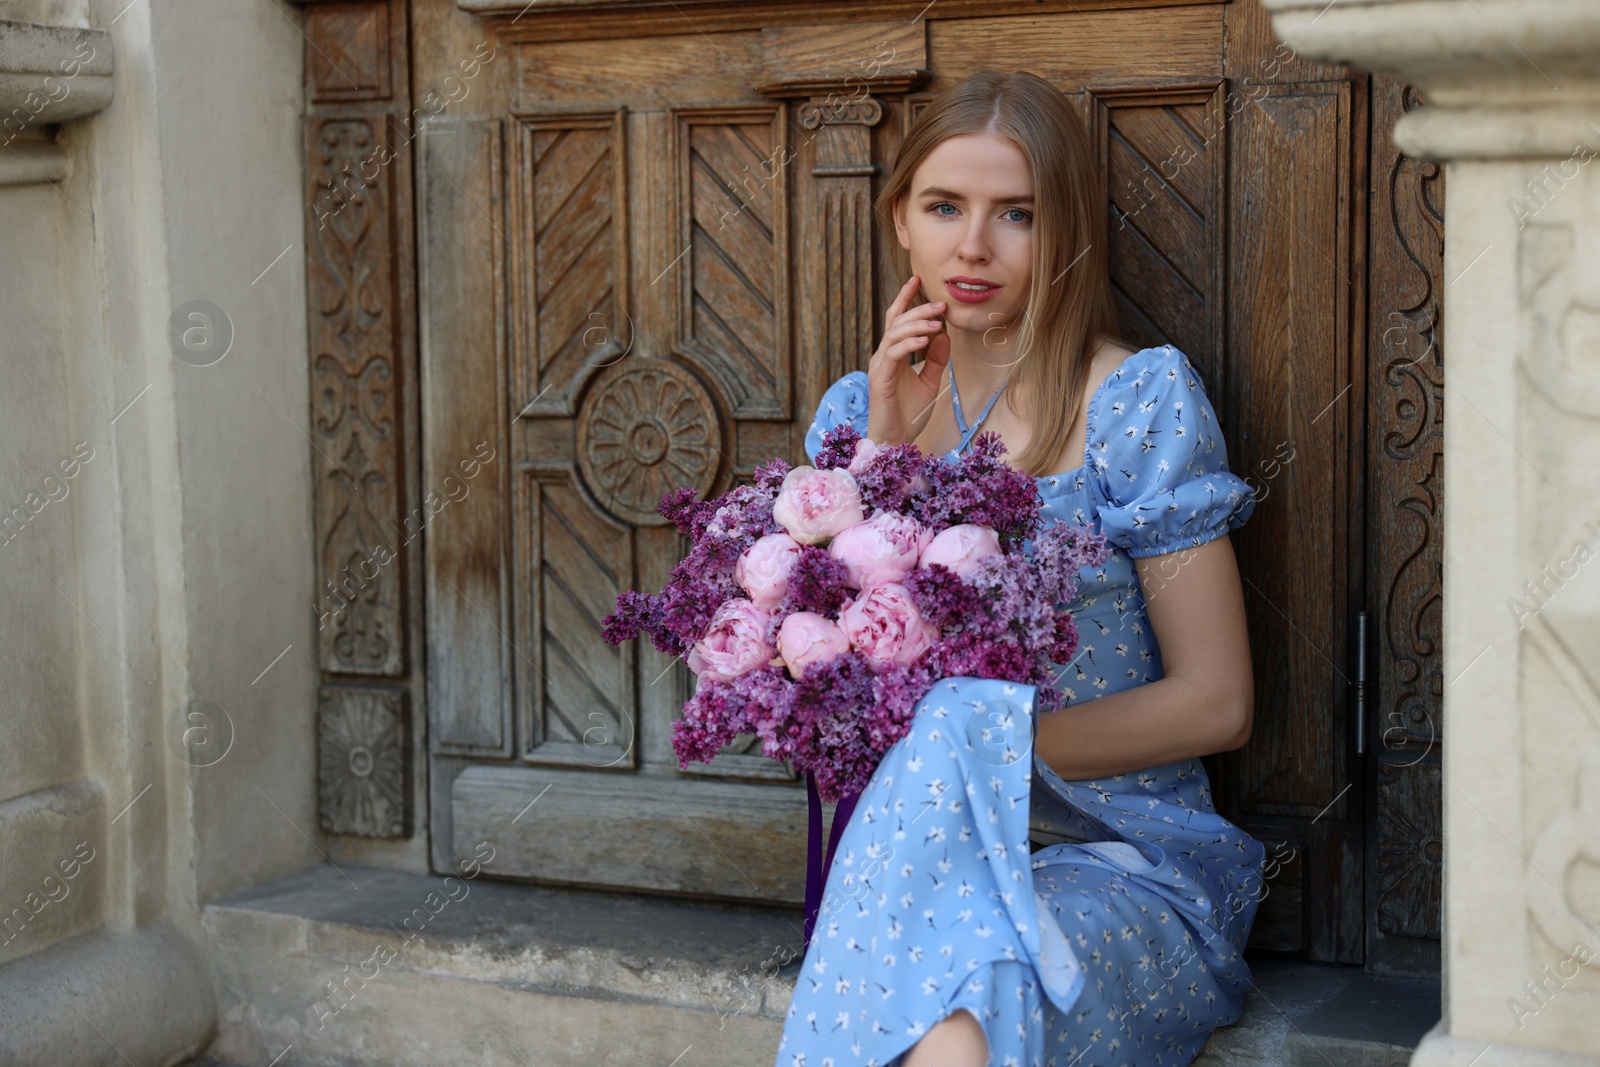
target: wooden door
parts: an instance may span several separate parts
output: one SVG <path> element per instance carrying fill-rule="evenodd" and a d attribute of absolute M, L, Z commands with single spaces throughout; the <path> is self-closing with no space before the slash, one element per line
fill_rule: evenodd
<path fill-rule="evenodd" d="M 897 289 L 870 202 L 917 110 L 941 88 L 985 66 L 1034 70 L 1068 92 L 1093 130 L 1110 194 L 1106 225 L 1124 335 L 1183 347 L 1202 374 L 1225 431 L 1231 467 L 1261 488 L 1262 504 L 1234 540 L 1245 579 L 1258 693 L 1255 736 L 1243 751 L 1207 759 L 1220 809 L 1266 842 L 1276 861 L 1251 944 L 1258 949 L 1353 963 L 1367 956 L 1369 919 L 1382 906 L 1423 914 L 1437 882 L 1391 878 L 1403 840 L 1384 829 L 1384 810 L 1436 830 L 1438 781 L 1412 771 L 1397 788 L 1378 753 L 1377 710 L 1360 723 L 1359 611 L 1369 610 L 1366 692 L 1397 701 L 1396 669 L 1424 705 L 1430 653 L 1413 651 L 1406 666 L 1379 640 L 1401 607 L 1374 598 L 1404 584 L 1415 638 L 1431 625 L 1423 571 L 1437 562 L 1437 509 L 1420 549 L 1370 527 L 1369 494 L 1405 482 L 1438 451 L 1435 437 L 1410 450 L 1372 446 L 1376 410 L 1403 410 L 1368 353 L 1381 340 L 1422 337 L 1418 279 L 1437 281 L 1437 244 L 1412 255 L 1412 273 L 1391 269 L 1405 222 L 1371 207 L 1391 202 L 1396 87 L 1297 57 L 1275 41 L 1257 2 L 943 0 L 939 3 L 662 2 L 529 5 L 502 0 L 414 0 L 409 12 L 411 85 L 449 87 L 464 57 L 494 49 L 470 88 L 423 121 L 410 150 L 415 179 L 421 487 L 440 490 L 475 461 L 482 472 L 428 524 L 424 566 L 429 826 L 434 864 L 443 870 L 492 840 L 500 876 L 750 901 L 799 903 L 803 888 L 805 786 L 746 741 L 711 765 L 676 767 L 669 727 L 689 692 L 690 673 L 643 642 L 607 647 L 599 625 L 622 589 L 659 589 L 687 546 L 653 510 L 662 492 L 682 484 L 720 494 L 774 454 L 802 460 L 802 437 L 823 388 L 871 355 L 884 301 Z M 1413 945 L 1396 968 L 1427 966 Z"/>

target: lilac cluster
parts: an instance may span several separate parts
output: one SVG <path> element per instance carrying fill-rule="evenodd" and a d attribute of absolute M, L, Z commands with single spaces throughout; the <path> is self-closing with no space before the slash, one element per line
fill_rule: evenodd
<path fill-rule="evenodd" d="M 779 458 L 757 468 L 754 483 L 738 486 L 712 501 L 696 501 L 692 487 L 682 487 L 664 494 L 657 510 L 693 542 L 689 554 L 674 567 L 662 592 L 654 597 L 629 590 L 619 595 L 617 609 L 602 620 L 602 637 L 612 646 L 648 632 L 657 650 L 676 656 L 684 655 L 706 631 L 717 608 L 731 598 L 744 595 L 733 579 L 735 563 L 756 540 L 781 528 L 773 519 L 773 502 L 789 467 Z"/>
<path fill-rule="evenodd" d="M 858 443 L 864 437 L 847 423 L 841 423 L 824 433 L 821 446 L 813 465 L 819 470 L 826 470 L 849 467 L 858 453 Z"/>
<path fill-rule="evenodd" d="M 823 548 L 816 546 L 804 546 L 788 575 L 784 598 L 775 616 L 780 620 L 795 612 L 802 611 L 812 612 L 837 620 L 842 605 L 852 594 L 846 565 Z"/>
<path fill-rule="evenodd" d="M 1075 624 L 1063 607 L 1075 598 L 1080 568 L 1102 565 L 1111 554 L 1103 539 L 1084 526 L 1056 522 L 1044 530 L 1035 478 L 1006 466 L 999 434 L 979 433 L 970 452 L 954 463 L 924 455 L 912 444 L 871 449 L 847 423 L 826 432 L 815 465 L 818 470 L 850 468 L 868 517 L 884 511 L 907 515 L 934 533 L 962 523 L 992 528 L 1002 549 L 956 571 L 938 563 L 913 568 L 902 582 L 916 609 L 939 637 L 910 665 L 871 663 L 853 648 L 791 675 L 780 656 L 730 677 L 701 677 L 672 733 L 679 763 L 708 762 L 741 734 L 756 734 L 766 755 L 814 775 L 822 798 L 831 803 L 866 786 L 883 753 L 907 732 L 915 707 L 937 679 L 956 676 L 1005 679 L 1036 685 L 1039 711 L 1059 706 L 1060 692 L 1050 684 L 1050 665 L 1071 662 L 1079 642 Z M 776 458 L 756 469 L 753 484 L 736 488 L 711 501 L 698 501 L 688 487 L 665 494 L 657 510 L 693 542 L 659 595 L 623 592 L 603 624 L 603 637 L 611 645 L 648 633 L 658 650 L 682 657 L 702 639 L 725 601 L 748 596 L 734 578 L 736 562 L 758 539 L 781 530 L 772 508 L 791 467 Z M 768 636 L 774 648 L 781 623 L 795 613 L 810 612 L 836 622 L 855 593 L 845 564 L 821 545 L 806 545 L 792 558 L 781 603 L 771 615 Z"/>
<path fill-rule="evenodd" d="M 912 442 L 878 449 L 869 464 L 856 475 L 864 504 L 872 510 L 911 515 L 925 513 L 934 482 L 929 473 L 930 460 Z"/>
<path fill-rule="evenodd" d="M 931 483 L 926 510 L 921 519 L 935 530 L 967 522 L 995 529 L 1002 545 L 1008 549 L 1033 536 L 1042 522 L 1036 478 L 1005 464 L 1002 458 L 1006 449 L 998 432 L 982 431 L 976 434 L 968 451 L 955 463 L 941 462 L 930 464 L 928 472 Z"/>

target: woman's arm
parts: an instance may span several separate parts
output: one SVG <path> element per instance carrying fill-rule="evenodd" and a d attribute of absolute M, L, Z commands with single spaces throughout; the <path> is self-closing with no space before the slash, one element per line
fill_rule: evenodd
<path fill-rule="evenodd" d="M 1039 716 L 1035 745 L 1038 756 L 1066 781 L 1109 776 L 1241 747 L 1250 735 L 1253 717 L 1253 678 L 1241 583 L 1229 536 L 1224 535 L 1198 547 L 1134 560 L 1164 670 L 1163 678 Z"/>

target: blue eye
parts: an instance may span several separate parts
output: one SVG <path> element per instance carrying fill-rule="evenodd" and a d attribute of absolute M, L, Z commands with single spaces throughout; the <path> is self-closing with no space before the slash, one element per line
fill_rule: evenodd
<path fill-rule="evenodd" d="M 949 202 L 941 201 L 929 205 L 928 211 L 944 218 L 952 217 L 952 213 L 959 213 L 957 209 Z M 1024 209 L 1013 207 L 1008 209 L 1005 214 L 1009 216 L 1013 213 L 1020 214 L 1023 218 L 1008 218 L 1009 221 L 1019 224 L 1025 224 L 1032 221 L 1032 214 Z M 942 208 L 950 208 L 951 214 L 938 210 Z"/>

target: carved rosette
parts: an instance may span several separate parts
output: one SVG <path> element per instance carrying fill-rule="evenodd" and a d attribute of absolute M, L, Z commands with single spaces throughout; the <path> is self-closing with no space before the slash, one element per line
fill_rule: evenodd
<path fill-rule="evenodd" d="M 1380 827 L 1376 884 L 1378 924 L 1383 934 L 1436 939 L 1441 936 L 1443 854 L 1440 764 L 1431 761 L 1414 765 L 1381 763 L 1377 793 Z"/>
<path fill-rule="evenodd" d="M 717 476 L 723 431 L 717 411 L 707 390 L 683 367 L 660 361 L 636 361 L 599 379 L 588 393 L 579 419 L 577 459 L 584 478 L 600 504 L 621 520 L 642 525 L 664 525 L 667 521 L 656 511 L 663 495 L 682 486 L 692 486 L 702 499 L 709 495 Z"/>
<path fill-rule="evenodd" d="M 320 691 L 319 724 L 319 810 L 321 827 L 328 832 L 378 837 L 407 837 L 406 785 L 407 711 L 404 689 L 325 685 Z"/>

